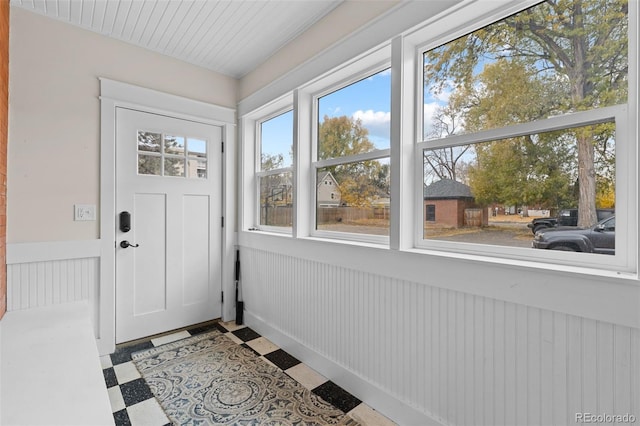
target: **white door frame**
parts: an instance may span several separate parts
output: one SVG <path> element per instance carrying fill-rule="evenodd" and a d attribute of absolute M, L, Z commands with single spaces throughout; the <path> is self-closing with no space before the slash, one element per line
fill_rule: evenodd
<path fill-rule="evenodd" d="M 116 194 L 115 154 L 116 140 L 116 107 L 123 107 L 214 125 L 222 127 L 224 150 L 222 158 L 222 176 L 223 180 L 222 201 L 222 211 L 226 221 L 222 234 L 222 290 L 225 296 L 222 308 L 222 319 L 226 321 L 231 320 L 235 314 L 233 297 L 234 291 L 235 233 L 234 235 L 235 201 L 236 110 L 185 98 L 100 77 L 101 130 L 100 141 L 101 146 L 100 171 L 100 274 L 98 328 L 99 334 L 96 339 L 100 356 L 112 353 L 115 349 L 115 282 L 116 208 L 115 200 Z"/>

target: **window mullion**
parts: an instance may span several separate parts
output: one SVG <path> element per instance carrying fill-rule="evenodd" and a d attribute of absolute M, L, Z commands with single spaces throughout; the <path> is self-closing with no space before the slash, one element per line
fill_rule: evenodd
<path fill-rule="evenodd" d="M 390 149 L 383 149 L 355 155 L 333 158 L 322 160 L 317 161 L 313 163 L 314 167 L 319 168 L 328 167 L 350 163 L 366 161 L 379 159 L 389 157 L 391 152 Z"/>
<path fill-rule="evenodd" d="M 612 106 L 556 116 L 541 120 L 516 125 L 464 134 L 454 135 L 443 138 L 419 142 L 419 146 L 423 149 L 436 149 L 498 140 L 523 136 L 538 133 L 569 129 L 567 128 L 603 123 L 623 114 L 626 109 L 626 105 L 616 105 Z"/>

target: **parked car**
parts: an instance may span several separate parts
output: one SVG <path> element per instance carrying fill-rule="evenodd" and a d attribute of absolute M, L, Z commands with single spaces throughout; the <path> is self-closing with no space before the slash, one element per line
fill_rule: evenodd
<path fill-rule="evenodd" d="M 560 227 L 552 229 L 544 229 L 536 232 L 532 245 L 532 248 L 594 253 L 615 255 L 615 215 L 601 221 L 596 225 L 590 228 L 584 228 Z"/>
<path fill-rule="evenodd" d="M 531 229 L 533 234 L 543 229 L 550 228 L 554 228 L 560 226 L 577 226 L 578 218 L 578 209 L 564 209 L 559 211 L 558 217 L 542 218 L 537 218 L 532 220 L 532 222 L 528 223 L 527 227 Z M 615 214 L 615 209 L 597 209 L 596 212 L 598 222 Z"/>

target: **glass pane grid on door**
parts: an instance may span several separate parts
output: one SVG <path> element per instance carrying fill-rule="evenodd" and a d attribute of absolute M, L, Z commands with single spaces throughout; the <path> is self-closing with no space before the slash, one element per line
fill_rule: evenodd
<path fill-rule="evenodd" d="M 137 136 L 137 153 L 138 157 L 137 164 L 137 171 L 139 175 L 144 175 L 207 179 L 207 141 L 202 139 L 160 133 L 149 131 L 139 130 Z"/>

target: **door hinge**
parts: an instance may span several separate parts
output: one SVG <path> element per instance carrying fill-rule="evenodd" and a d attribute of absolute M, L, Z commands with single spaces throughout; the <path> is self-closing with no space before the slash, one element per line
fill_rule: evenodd
<path fill-rule="evenodd" d="M 221 145 L 221 150 L 223 154 L 224 152 L 224 142 L 222 142 Z"/>
<path fill-rule="evenodd" d="M 224 293 L 222 290 L 221 295 L 221 303 L 224 303 Z"/>
<path fill-rule="evenodd" d="M 221 227 L 224 227 L 224 217 L 221 217 Z"/>

